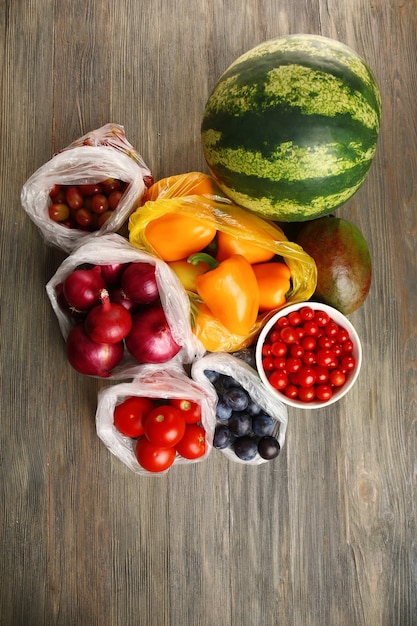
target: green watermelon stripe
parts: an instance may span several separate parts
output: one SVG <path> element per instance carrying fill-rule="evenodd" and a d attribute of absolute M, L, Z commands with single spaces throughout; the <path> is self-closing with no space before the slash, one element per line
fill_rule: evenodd
<path fill-rule="evenodd" d="M 376 80 L 372 72 L 357 54 L 339 42 L 312 35 L 294 35 L 266 42 L 242 55 L 222 75 L 206 103 L 201 128 L 204 155 L 210 170 L 223 192 L 235 202 L 266 217 L 283 221 L 302 221 L 326 214 L 348 201 L 365 180 L 375 154 L 381 120 L 381 98 Z"/>

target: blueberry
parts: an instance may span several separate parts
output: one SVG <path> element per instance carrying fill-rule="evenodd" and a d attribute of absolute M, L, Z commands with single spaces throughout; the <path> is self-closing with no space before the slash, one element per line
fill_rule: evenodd
<path fill-rule="evenodd" d="M 256 440 L 250 436 L 246 435 L 238 438 L 233 442 L 232 446 L 235 453 L 237 457 L 244 461 L 249 461 L 253 459 L 256 455 L 258 451 Z"/>
<path fill-rule="evenodd" d="M 269 416 L 264 413 L 261 413 L 252 417 L 252 425 L 253 433 L 257 436 L 263 437 L 264 436 L 268 436 L 272 435 L 274 428 L 274 420 Z"/>
<path fill-rule="evenodd" d="M 231 442 L 232 442 L 233 438 L 232 434 L 226 425 L 222 424 L 218 424 L 215 429 L 213 441 L 213 446 L 218 449 L 224 449 L 230 446 Z"/>
<path fill-rule="evenodd" d="M 223 388 L 223 389 L 227 389 L 236 387 L 240 387 L 240 383 L 237 381 L 231 376 L 225 374 L 221 374 L 220 377 L 220 381 L 219 381 Z"/>
<path fill-rule="evenodd" d="M 233 412 L 231 416 L 228 421 L 228 426 L 230 430 L 233 434 L 237 436 L 241 436 L 249 434 L 252 432 L 252 419 L 247 413 L 243 412 Z"/>
<path fill-rule="evenodd" d="M 231 407 L 227 405 L 221 400 L 219 400 L 216 407 L 216 415 L 219 420 L 226 420 L 230 418 L 233 412 Z"/>
<path fill-rule="evenodd" d="M 267 460 L 271 460 L 277 457 L 280 451 L 280 447 L 279 443 L 275 437 L 271 436 L 264 436 L 259 440 L 258 445 L 258 451 L 261 457 Z"/>
<path fill-rule="evenodd" d="M 219 378 L 220 374 L 217 372 L 213 370 L 204 370 L 204 373 L 207 378 L 211 384 L 212 382 L 213 386 Z"/>
<path fill-rule="evenodd" d="M 250 398 L 246 410 L 251 416 L 257 415 L 261 413 L 262 409 L 255 401 Z"/>
<path fill-rule="evenodd" d="M 229 389 L 224 393 L 223 398 L 224 403 L 231 407 L 234 411 L 241 411 L 245 410 L 248 405 L 249 401 L 249 396 L 247 392 L 241 387 L 237 387 Z"/>

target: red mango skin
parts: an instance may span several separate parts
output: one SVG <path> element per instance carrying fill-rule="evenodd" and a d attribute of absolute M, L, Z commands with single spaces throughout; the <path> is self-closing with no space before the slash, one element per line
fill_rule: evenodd
<path fill-rule="evenodd" d="M 297 243 L 316 261 L 318 276 L 316 289 L 313 298 L 335 308 L 347 316 L 361 306 L 365 300 L 370 290 L 372 278 L 372 261 L 368 245 L 360 229 L 350 221 L 333 216 L 327 216 L 305 223 L 300 230 L 297 237 Z"/>

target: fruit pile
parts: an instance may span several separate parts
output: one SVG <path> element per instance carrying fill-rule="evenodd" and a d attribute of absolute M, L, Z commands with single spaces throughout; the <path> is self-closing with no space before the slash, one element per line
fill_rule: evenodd
<path fill-rule="evenodd" d="M 189 460 L 194 460 L 203 456 L 207 450 L 206 432 L 202 424 L 202 413 L 200 404 L 186 398 L 158 399 L 140 396 L 129 396 L 116 405 L 114 411 L 114 425 L 120 433 L 132 439 L 136 459 L 141 467 L 145 470 L 152 473 L 164 472 L 171 467 L 178 455 Z"/>
<path fill-rule="evenodd" d="M 253 461 L 258 454 L 263 460 L 271 460 L 277 457 L 280 451 L 280 445 L 276 436 L 277 424 L 276 420 L 266 413 L 258 403 L 253 400 L 247 390 L 233 377 L 213 370 L 206 370 L 205 374 L 216 390 L 218 397 L 216 412 L 217 423 L 213 441 L 213 446 L 218 449 L 223 450 L 230 448 L 241 461 Z"/>
<path fill-rule="evenodd" d="M 77 185 L 63 185 L 55 184 L 48 193 L 52 203 L 48 206 L 49 217 L 55 222 L 69 228 L 76 228 L 93 232 L 101 228 L 117 208 L 122 197 L 128 186 L 125 182 L 115 178 L 109 178 L 98 183 Z"/>
<path fill-rule="evenodd" d="M 288 398 L 308 403 L 316 399 L 325 402 L 331 399 L 335 390 L 343 388 L 350 374 L 356 367 L 356 359 L 353 354 L 354 344 L 347 330 L 333 320 L 325 310 L 315 310 L 307 304 L 299 308 L 279 317 L 268 333 L 262 347 L 262 368 L 270 385 Z"/>

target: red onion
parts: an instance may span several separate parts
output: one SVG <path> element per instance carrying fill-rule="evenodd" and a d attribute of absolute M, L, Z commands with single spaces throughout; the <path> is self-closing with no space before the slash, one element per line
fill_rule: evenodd
<path fill-rule="evenodd" d="M 103 289 L 100 294 L 101 304 L 90 310 L 85 320 L 84 328 L 89 338 L 98 343 L 117 343 L 123 340 L 130 332 L 132 325 L 132 315 L 121 305 L 110 301 L 109 295 L 107 290 Z"/>
<path fill-rule="evenodd" d="M 84 319 L 87 314 L 83 311 L 79 311 L 70 305 L 66 299 L 63 290 L 63 283 L 59 283 L 55 286 L 55 290 L 58 304 L 61 310 L 68 315 L 75 319 Z"/>
<path fill-rule="evenodd" d="M 63 284 L 63 293 L 68 303 L 73 307 L 79 311 L 87 311 L 100 302 L 100 294 L 101 290 L 107 288 L 101 275 L 101 267 L 98 265 L 90 269 L 77 269 L 73 271 L 68 275 Z"/>
<path fill-rule="evenodd" d="M 139 304 L 149 304 L 155 302 L 159 299 L 159 292 L 155 274 L 155 265 L 145 262 L 136 262 L 130 264 L 123 273 L 121 281 L 121 286 L 126 296 Z"/>
<path fill-rule="evenodd" d="M 101 266 L 101 273 L 104 280 L 107 286 L 111 287 L 115 286 L 119 284 L 123 273 L 127 266 L 127 263 L 117 263 L 113 264 L 107 264 Z"/>
<path fill-rule="evenodd" d="M 110 299 L 111 301 L 121 305 L 126 309 L 131 312 L 138 306 L 136 302 L 127 297 L 121 288 L 122 287 L 117 287 L 110 292 Z"/>
<path fill-rule="evenodd" d="M 141 363 L 164 363 L 172 358 L 180 351 L 181 347 L 174 340 L 162 306 L 159 302 L 145 307 L 141 312 L 134 315 L 132 329 L 125 340 L 126 346 L 131 355 Z"/>
<path fill-rule="evenodd" d="M 68 336 L 66 346 L 68 360 L 73 368 L 81 374 L 104 377 L 109 377 L 113 368 L 119 363 L 123 356 L 124 352 L 124 342 L 110 344 L 102 343 L 96 343 L 89 338 L 85 331 L 83 321 L 72 328 Z"/>

